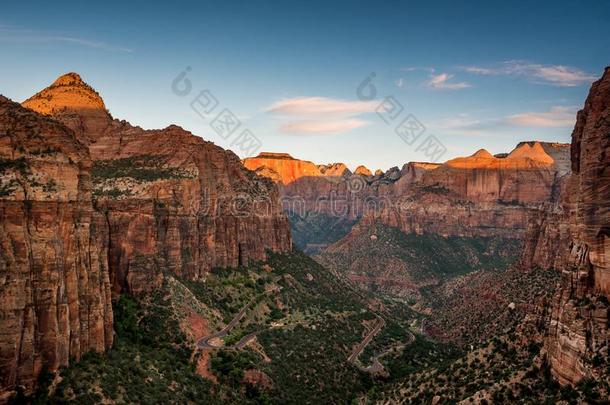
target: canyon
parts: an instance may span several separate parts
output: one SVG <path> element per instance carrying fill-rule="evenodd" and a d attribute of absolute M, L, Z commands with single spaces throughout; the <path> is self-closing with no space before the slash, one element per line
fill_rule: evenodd
<path fill-rule="evenodd" d="M 468 157 L 453 159 L 442 164 L 413 162 L 372 175 L 362 169 L 352 174 L 343 164 L 333 164 L 344 168 L 340 171 L 324 171 L 314 163 L 297 159 L 285 154 L 262 153 L 258 157 L 245 159 L 243 165 L 277 182 L 286 212 L 301 221 L 315 223 L 314 218 L 326 217 L 338 222 L 349 220 L 379 221 L 409 233 L 431 233 L 447 236 L 498 236 L 521 239 L 525 234 L 529 217 L 543 205 L 556 203 L 561 180 L 569 173 L 569 144 L 523 142 L 507 155 L 497 157 L 482 149 Z M 307 243 L 320 243 L 315 238 L 298 247 L 308 250 Z"/>
<path fill-rule="evenodd" d="M 610 70 L 606 69 L 601 79 L 593 84 L 584 107 L 578 114 L 571 145 L 540 142 L 521 142 L 512 152 L 494 156 L 482 149 L 468 157 L 453 159 L 442 164 L 412 162 L 374 175 L 362 165 L 353 173 L 346 169 L 328 175 L 318 165 L 283 154 L 264 154 L 244 161 L 245 165 L 278 183 L 287 214 L 298 227 L 293 227 L 294 239 L 300 247 L 317 255 L 317 260 L 361 287 L 395 296 L 412 297 L 413 292 L 439 280 L 418 280 L 421 255 L 404 258 L 395 252 L 406 252 L 413 243 L 402 246 L 401 237 L 387 229 L 398 229 L 407 235 L 438 236 L 445 238 L 494 238 L 505 250 L 487 250 L 484 255 L 516 257 L 516 266 L 526 271 L 557 269 L 561 274 L 561 281 L 555 295 L 550 302 L 543 351 L 554 375 L 560 383 L 577 383 L 585 378 L 601 379 L 598 364 L 608 353 L 609 248 L 610 198 L 609 156 L 610 138 Z M 339 230 L 319 238 L 321 216 L 326 224 Z M 507 241 L 518 241 L 519 246 L 510 249 Z M 364 252 L 376 252 L 368 260 Z M 474 270 L 480 259 L 469 264 Z M 427 266 L 435 266 L 429 256 Z"/>
<path fill-rule="evenodd" d="M 521 349 L 535 353 L 522 364 L 544 366 L 561 385 L 606 380 L 610 314 L 610 67 L 593 85 L 577 120 L 570 144 L 535 141 L 521 142 L 510 152 L 494 155 L 483 149 L 442 163 L 410 162 L 383 172 L 360 166 L 352 172 L 344 163 L 317 164 L 282 153 L 265 152 L 245 160 L 175 125 L 150 131 L 111 117 L 100 95 L 77 74 L 70 72 L 19 105 L 0 95 L 0 386 L 2 403 L 15 393 L 33 395 L 39 377 L 74 365 L 91 353 L 103 353 L 130 342 L 140 351 L 157 337 L 124 337 L 129 304 L 143 307 L 140 317 L 153 323 L 139 325 L 147 332 L 177 319 L 180 331 L 193 329 L 185 319 L 219 328 L 247 303 L 251 310 L 240 330 L 264 360 L 260 364 L 250 359 L 249 384 L 264 381 L 265 390 L 302 383 L 300 370 L 292 370 L 285 358 L 295 355 L 286 338 L 309 336 L 296 342 L 309 382 L 319 372 L 311 357 L 355 382 L 357 373 L 340 359 L 326 364 L 335 352 L 350 353 L 371 330 L 380 337 L 368 342 L 382 353 L 393 351 L 384 365 L 402 379 L 401 364 L 412 360 L 402 338 L 427 355 L 424 364 L 445 350 L 443 344 L 479 345 L 516 335 Z M 217 383 L 234 384 L 225 376 L 212 374 L 209 352 L 196 365 Z M 336 400 L 337 392 L 313 385 L 307 388 Z M 158 346 L 159 350 L 182 347 L 183 338 Z M 417 396 L 399 380 L 391 380 L 398 388 Z M 304 348 L 307 339 L 318 339 L 316 348 Z M 275 399 L 295 398 L 278 389 Z M 316 260 L 293 250 L 293 244 Z"/>
<path fill-rule="evenodd" d="M 554 376 L 562 383 L 574 383 L 586 378 L 601 379 L 599 362 L 608 356 L 610 296 L 610 230 L 610 68 L 606 68 L 602 77 L 592 85 L 583 109 L 578 112 L 576 124 L 572 133 L 571 156 L 572 173 L 562 189 L 561 203 L 556 208 L 538 218 L 527 241 L 523 257 L 524 265 L 545 268 L 554 268 L 561 272 L 561 284 L 551 304 L 551 314 L 544 346 Z"/>
<path fill-rule="evenodd" d="M 351 173 L 343 164 L 319 165 L 284 154 L 262 153 L 258 157 L 245 159 L 243 165 L 278 183 L 284 209 L 291 222 L 291 229 L 296 245 L 338 274 L 342 274 L 359 286 L 399 297 L 421 299 L 420 290 L 454 276 L 477 270 L 503 270 L 518 260 L 532 218 L 542 215 L 558 205 L 570 171 L 570 145 L 532 141 L 519 143 L 511 153 L 494 156 L 482 149 L 467 157 L 456 158 L 441 164 L 414 162 L 373 175 L 360 167 L 361 174 Z M 320 168 L 341 167 L 340 171 L 328 171 Z M 430 273 L 430 267 L 438 270 Z"/>

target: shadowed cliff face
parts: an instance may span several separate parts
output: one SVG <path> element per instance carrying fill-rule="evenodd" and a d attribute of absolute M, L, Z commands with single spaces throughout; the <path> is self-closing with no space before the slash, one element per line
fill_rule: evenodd
<path fill-rule="evenodd" d="M 104 222 L 100 214 L 93 210 L 91 195 L 91 162 L 88 150 L 76 138 L 73 132 L 57 122 L 25 109 L 18 104 L 0 96 L 0 303 L 0 372 L 2 388 L 20 385 L 30 392 L 42 368 L 53 370 L 68 364 L 70 358 L 77 359 L 88 350 L 103 351 L 111 346 L 113 340 L 111 295 L 106 251 L 104 247 Z"/>
<path fill-rule="evenodd" d="M 603 77 L 592 85 L 584 107 L 577 115 L 577 120 L 572 136 L 571 154 L 572 174 L 562 187 L 561 204 L 554 210 L 543 215 L 531 224 L 523 259 L 524 266 L 553 267 L 563 270 L 561 286 L 552 304 L 552 313 L 545 345 L 552 371 L 561 383 L 574 383 L 585 377 L 599 377 L 599 360 L 607 358 L 609 333 L 608 320 L 610 289 L 610 98 L 610 68 L 606 68 Z"/>
<path fill-rule="evenodd" d="M 112 318 L 111 295 L 126 292 L 136 294 L 152 290 L 161 284 L 165 271 L 190 280 L 201 279 L 212 267 L 234 267 L 265 259 L 267 251 L 286 252 L 292 250 L 289 226 L 279 204 L 276 185 L 243 167 L 238 157 L 176 126 L 150 132 L 111 118 L 98 94 L 74 73 L 61 77 L 50 86 L 25 102 L 26 109 L 4 98 L 0 99 L 0 294 L 1 303 L 0 370 L 2 391 L 14 390 L 19 384 L 30 394 L 43 367 L 53 371 L 89 350 L 103 351 L 112 345 Z"/>

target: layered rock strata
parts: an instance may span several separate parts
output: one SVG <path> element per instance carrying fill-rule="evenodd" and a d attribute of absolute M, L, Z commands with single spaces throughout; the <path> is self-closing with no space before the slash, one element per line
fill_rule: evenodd
<path fill-rule="evenodd" d="M 59 78 L 50 86 L 19 105 L 3 97 L 0 102 L 0 298 L 3 302 L 0 319 L 0 374 L 2 392 L 20 389 L 30 394 L 42 369 L 53 371 L 90 350 L 103 351 L 112 345 L 112 298 L 123 292 L 139 294 L 160 286 L 164 271 L 192 280 L 202 279 L 213 267 L 234 267 L 265 259 L 267 251 L 285 252 L 292 249 L 288 222 L 281 209 L 277 188 L 272 182 L 244 168 L 237 156 L 176 126 L 158 130 L 146 130 L 112 118 L 99 95 L 74 72 Z"/>

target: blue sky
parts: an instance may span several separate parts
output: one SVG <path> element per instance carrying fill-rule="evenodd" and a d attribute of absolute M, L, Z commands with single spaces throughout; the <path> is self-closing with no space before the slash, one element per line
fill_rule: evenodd
<path fill-rule="evenodd" d="M 259 150 L 284 152 L 320 163 L 341 161 L 353 168 L 362 163 L 372 169 L 399 166 L 408 161 L 431 160 L 421 146 L 432 134 L 446 149 L 440 160 L 471 153 L 482 147 L 494 153 L 509 151 L 518 141 L 534 139 L 569 142 L 575 111 L 582 106 L 591 82 L 610 62 L 610 1 L 536 2 L 447 1 L 425 2 L 387 1 L 369 2 L 268 1 L 230 2 L 212 1 L 151 3 L 147 2 L 61 2 L 8 2 L 0 16 L 0 93 L 21 102 L 65 72 L 76 71 L 101 94 L 113 116 L 150 129 L 175 123 L 244 157 L 251 151 L 242 151 L 234 141 L 241 129 L 248 129 L 262 144 Z M 209 125 L 219 111 L 227 108 L 242 122 L 233 136 L 222 137 Z M 209 116 L 200 117 L 189 105 L 201 90 L 209 90 L 219 105 Z M 172 80 L 188 66 L 192 92 L 182 97 L 172 92 Z M 426 129 L 413 129 L 406 143 L 394 130 L 411 113 Z M 372 99 L 358 97 L 357 88 L 372 71 L 377 95 Z M 391 95 L 403 108 L 393 121 L 382 101 Z M 389 125 L 374 111 L 383 111 Z"/>

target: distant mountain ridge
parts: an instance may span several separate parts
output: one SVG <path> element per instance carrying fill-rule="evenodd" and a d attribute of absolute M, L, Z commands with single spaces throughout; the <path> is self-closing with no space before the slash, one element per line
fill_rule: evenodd
<path fill-rule="evenodd" d="M 379 220 L 389 225 L 398 227 L 407 232 L 430 232 L 442 235 L 524 237 L 529 212 L 540 204 L 552 203 L 556 196 L 554 192 L 558 179 L 569 172 L 569 145 L 534 141 L 521 143 L 504 157 L 497 157 L 482 149 L 470 156 L 452 159 L 442 164 L 419 162 L 412 162 L 373 175 L 365 167 L 353 175 L 343 164 L 319 165 L 290 156 L 263 153 L 243 161 L 245 166 L 276 182 L 286 203 L 284 208 L 293 220 L 293 231 L 298 246 L 308 252 L 308 244 L 312 252 L 322 250 L 328 242 L 328 237 L 316 238 L 315 234 L 321 220 L 337 229 L 335 241 L 344 236 L 348 220 L 352 222 L 365 218 Z M 438 215 L 446 217 L 447 221 L 437 221 Z"/>

